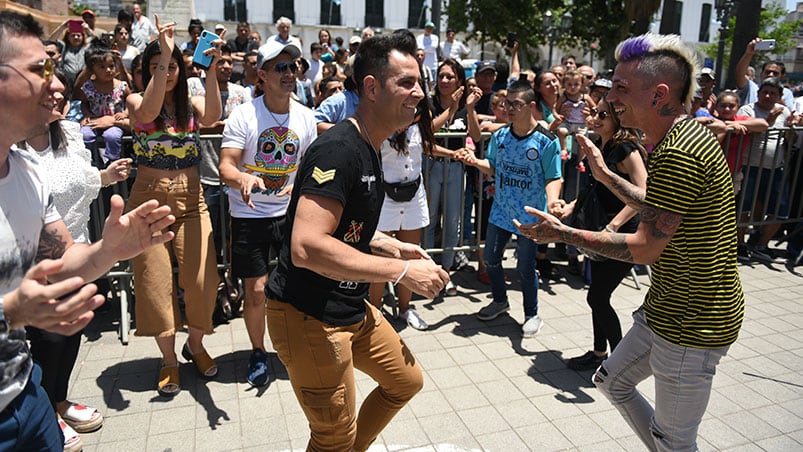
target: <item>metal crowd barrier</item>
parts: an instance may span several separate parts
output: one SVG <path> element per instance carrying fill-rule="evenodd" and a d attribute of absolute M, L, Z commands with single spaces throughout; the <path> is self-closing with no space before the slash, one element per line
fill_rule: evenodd
<path fill-rule="evenodd" d="M 787 134 L 803 132 L 803 128 L 787 129 L 771 129 L 765 133 L 748 136 L 736 134 L 730 129 L 722 145 L 725 153 L 734 140 L 739 142 L 737 161 L 745 162 L 741 171 L 748 172 L 751 153 L 759 152 L 762 160 L 774 146 L 782 150 L 783 158 L 779 157 L 778 166 L 768 169 L 769 175 L 759 171 L 753 189 L 752 202 L 745 206 L 746 196 L 737 194 L 736 199 L 739 212 L 752 212 L 752 216 L 740 216 L 737 224 L 741 227 L 783 223 L 799 223 L 803 221 L 803 208 L 800 177 L 801 173 L 801 148 L 795 139 L 786 139 Z M 118 263 L 106 276 L 110 282 L 112 294 L 119 300 L 121 313 L 118 334 L 121 342 L 127 345 L 131 321 L 130 306 L 133 295 L 133 273 L 130 261 Z M 423 243 L 428 253 L 436 255 L 449 251 L 475 251 L 481 248 L 481 220 L 476 217 L 475 212 L 482 212 L 483 196 L 476 196 L 477 208 L 472 214 L 474 232 L 471 240 L 466 241 L 463 234 L 466 199 L 466 177 L 461 180 L 460 205 L 458 223 L 458 244 L 452 248 Z M 105 190 L 92 205 L 92 218 L 89 230 L 99 239 L 108 209 L 108 198 L 113 194 L 118 194 L 127 200 L 129 186 L 125 183 L 119 183 Z M 772 190 L 760 191 L 762 178 L 772 180 L 780 176 L 780 191 L 786 191 L 789 210 L 789 215 L 783 215 L 781 203 L 770 204 Z M 219 270 L 226 270 L 231 266 L 227 239 L 225 227 L 221 232 L 223 244 Z M 448 187 L 448 165 L 443 165 L 444 186 L 441 195 L 441 207 L 445 206 Z M 479 155 L 484 156 L 485 143 L 491 134 L 483 133 L 483 139 L 475 143 Z M 435 133 L 436 138 L 465 138 L 466 133 Z M 423 158 L 423 167 L 425 188 L 429 177 L 429 158 Z M 228 220 L 228 212 L 219 209 L 209 214 L 220 216 L 221 224 Z M 748 179 L 747 174 L 740 183 L 740 192 L 744 192 Z M 201 139 L 221 139 L 221 134 L 211 135 L 202 135 Z M 440 244 L 446 241 L 446 229 L 441 227 Z M 124 137 L 124 155 L 126 146 L 130 149 L 131 137 Z M 96 161 L 100 164 L 99 152 L 97 148 L 92 150 Z M 632 277 L 637 289 L 641 287 L 634 271 Z M 480 186 L 473 187 L 477 195 L 482 188 L 480 179 Z M 748 139 L 759 144 L 751 146 L 747 144 Z M 422 234 L 422 242 L 426 241 L 426 234 Z M 129 183 L 134 179 L 133 171 Z M 800 140 L 803 144 L 803 133 Z"/>

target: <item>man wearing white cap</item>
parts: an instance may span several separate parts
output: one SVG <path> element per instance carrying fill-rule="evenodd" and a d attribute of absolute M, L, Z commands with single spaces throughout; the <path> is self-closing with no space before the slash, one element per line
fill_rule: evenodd
<path fill-rule="evenodd" d="M 276 256 L 283 238 L 285 216 L 298 165 L 307 148 L 317 136 L 315 121 L 312 111 L 301 104 L 290 100 L 296 85 L 297 60 L 301 55 L 300 49 L 292 44 L 284 45 L 275 40 L 270 40 L 258 50 L 257 71 L 264 95 L 238 107 L 229 116 L 224 129 L 219 169 L 221 180 L 232 189 L 228 191 L 231 218 L 231 246 L 233 275 L 245 279 L 246 292 L 243 318 L 252 346 L 247 375 L 248 382 L 254 386 L 263 386 L 268 383 L 268 356 L 264 347 L 265 321 L 265 288 L 270 260 Z"/>
<path fill-rule="evenodd" d="M 437 35 L 432 33 L 435 26 L 432 21 L 427 21 L 424 26 L 424 33 L 418 36 L 417 37 L 417 48 L 424 50 L 425 54 L 424 65 L 430 69 L 434 75 L 437 71 L 439 46 L 439 39 Z"/>

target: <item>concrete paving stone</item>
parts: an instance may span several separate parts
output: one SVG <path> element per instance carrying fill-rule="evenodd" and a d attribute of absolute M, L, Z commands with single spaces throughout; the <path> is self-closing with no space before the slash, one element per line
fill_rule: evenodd
<path fill-rule="evenodd" d="M 746 443 L 747 439 L 731 426 L 721 420 L 713 418 L 703 419 L 700 425 L 698 433 L 699 437 L 703 438 L 713 446 L 713 447 L 718 450 Z"/>
<path fill-rule="evenodd" d="M 479 444 L 473 436 L 466 436 L 453 440 L 454 444 L 450 443 L 438 443 L 434 444 L 435 450 L 438 452 L 483 452 Z"/>
<path fill-rule="evenodd" d="M 586 416 L 590 419 L 610 437 L 617 440 L 624 438 L 633 436 L 634 434 L 624 419 L 619 412 L 619 411 L 609 405 L 607 410 L 589 414 Z"/>
<path fill-rule="evenodd" d="M 732 447 L 722 450 L 725 452 L 764 452 L 765 450 L 757 445 L 752 443 L 747 443 L 749 444 L 745 444 Z"/>
<path fill-rule="evenodd" d="M 240 418 L 239 401 L 235 400 L 225 400 L 223 401 L 208 402 L 197 404 L 193 417 L 194 421 L 194 429 L 199 430 L 205 428 L 211 430 L 216 430 L 222 427 L 233 425 L 240 425 L 242 418 Z"/>
<path fill-rule="evenodd" d="M 148 432 L 148 437 L 152 436 L 181 431 L 192 431 L 196 428 L 195 417 L 196 407 L 190 406 L 185 406 L 155 411 L 150 414 L 150 426 Z"/>
<path fill-rule="evenodd" d="M 637 436 L 633 435 L 622 438 L 616 440 L 621 447 L 627 451 L 641 451 L 645 450 L 645 446 Z"/>
<path fill-rule="evenodd" d="M 302 413 L 302 409 L 294 392 L 279 392 L 279 398 L 283 411 L 286 415 L 291 414 Z"/>
<path fill-rule="evenodd" d="M 801 443 L 786 435 L 756 441 L 756 444 L 764 450 L 768 452 L 782 452 L 800 450 L 803 446 Z"/>
<path fill-rule="evenodd" d="M 738 413 L 743 411 L 742 408 L 720 393 L 718 389 L 713 388 L 710 397 L 706 411 L 706 415 L 709 415 L 717 417 L 722 417 L 732 413 Z"/>
<path fill-rule="evenodd" d="M 769 413 L 760 409 L 756 413 L 746 412 L 734 413 L 719 417 L 723 422 L 739 432 L 750 432 L 750 438 L 754 440 L 757 439 L 764 439 L 777 436 L 783 432 L 766 421 L 762 417 Z M 781 409 L 777 410 L 773 410 L 772 414 L 779 414 L 778 411 L 784 411 Z"/>
<path fill-rule="evenodd" d="M 528 373 L 531 367 L 531 358 L 518 355 L 508 357 L 489 360 L 487 361 L 493 363 L 506 377 L 519 377 L 528 375 Z"/>
<path fill-rule="evenodd" d="M 472 383 L 468 376 L 458 367 L 448 367 L 450 368 L 431 369 L 427 373 L 431 382 L 439 388 L 444 389 L 457 386 L 464 386 Z"/>
<path fill-rule="evenodd" d="M 740 361 L 744 364 L 752 368 L 756 374 L 766 378 L 772 377 L 781 374 L 786 373 L 788 370 L 781 364 L 775 361 L 766 355 L 762 355 L 743 359 Z"/>
<path fill-rule="evenodd" d="M 515 377 L 509 377 L 511 383 L 515 385 L 524 396 L 531 399 L 535 397 L 546 395 L 554 395 L 556 392 L 555 388 L 541 382 L 535 377 L 539 375 L 536 373 L 530 375 Z"/>
<path fill-rule="evenodd" d="M 790 391 L 800 394 L 794 386 L 784 384 L 768 379 L 757 379 L 757 380 L 746 382 L 745 385 L 757 392 L 767 399 L 776 404 L 788 400 Z M 799 381 L 799 375 L 791 375 L 792 381 Z M 784 380 L 784 375 L 779 375 L 778 381 L 789 381 L 788 379 Z"/>
<path fill-rule="evenodd" d="M 219 451 L 221 445 L 225 445 L 226 449 L 233 450 L 240 450 L 243 446 L 243 439 L 240 423 L 232 423 L 230 424 L 217 426 L 214 430 L 208 428 L 199 428 L 195 430 L 196 451 L 205 451 L 214 452 Z"/>
<path fill-rule="evenodd" d="M 796 441 L 802 445 L 803 445 L 803 429 L 802 429 L 795 431 L 786 435 L 788 436 Z"/>
<path fill-rule="evenodd" d="M 243 447 L 242 452 L 264 452 L 268 451 L 275 452 L 292 452 L 291 446 L 291 442 L 287 440 L 263 445 L 247 447 Z"/>
<path fill-rule="evenodd" d="M 444 396 L 447 400 L 452 408 L 458 413 L 463 410 L 490 405 L 490 402 L 486 399 L 475 385 L 471 384 L 466 386 L 447 388 L 441 390 Z"/>
<path fill-rule="evenodd" d="M 518 436 L 517 432 L 510 430 L 506 430 L 488 434 L 475 436 L 475 438 L 484 452 L 528 452 L 534 450 L 546 450 L 544 449 L 534 449 Z"/>
<path fill-rule="evenodd" d="M 803 397 L 798 397 L 791 400 L 788 400 L 779 404 L 779 406 L 792 413 L 798 417 L 803 419 Z"/>
<path fill-rule="evenodd" d="M 486 398 L 494 404 L 502 403 L 525 398 L 524 394 L 511 382 L 508 379 L 504 378 L 496 381 L 487 381 L 476 383 L 475 385 Z"/>
<path fill-rule="evenodd" d="M 498 367 L 494 363 L 487 361 L 476 363 L 461 366 L 462 370 L 474 384 L 489 381 L 496 381 L 507 377 L 498 369 Z"/>
<path fill-rule="evenodd" d="M 444 395 L 439 391 L 429 391 L 417 394 L 409 403 L 408 406 L 417 418 L 435 417 L 438 415 L 444 415 L 453 411 Z"/>
<path fill-rule="evenodd" d="M 593 444 L 579 446 L 575 449 L 579 452 L 593 452 L 604 451 L 609 452 L 626 451 L 617 441 L 613 440 L 609 440 Z"/>
<path fill-rule="evenodd" d="M 536 409 L 530 400 L 525 398 L 498 403 L 494 405 L 500 414 L 511 427 L 520 427 L 538 424 L 549 421 L 541 412 Z"/>
<path fill-rule="evenodd" d="M 394 419 L 382 432 L 382 437 L 388 450 L 394 451 L 403 450 L 415 447 L 429 446 L 430 442 L 421 425 L 418 419 L 402 419 L 404 420 Z"/>
<path fill-rule="evenodd" d="M 414 352 L 417 359 L 422 368 L 425 368 L 429 370 L 439 369 L 452 367 L 456 365 L 456 364 L 447 350 L 434 350 L 420 353 Z"/>
<path fill-rule="evenodd" d="M 613 441 L 613 438 L 609 436 L 606 432 L 588 417 L 584 416 L 580 416 L 573 418 L 569 418 L 557 419 L 551 423 L 576 447 L 583 446 L 588 446 L 607 441 Z"/>
<path fill-rule="evenodd" d="M 487 361 L 487 359 L 482 352 L 476 345 L 469 343 L 469 345 L 447 348 L 447 351 L 456 364 L 461 365 L 483 362 Z"/>
<path fill-rule="evenodd" d="M 287 428 L 289 437 L 293 442 L 293 446 L 296 447 L 297 442 L 296 440 L 301 439 L 304 440 L 297 443 L 301 445 L 300 447 L 305 448 L 309 439 L 310 434 L 308 425 L 308 421 L 302 411 L 297 413 L 284 414 L 285 421 Z"/>
<path fill-rule="evenodd" d="M 149 452 L 162 452 L 169 450 L 172 452 L 191 452 L 196 450 L 195 437 L 195 433 L 194 429 L 186 430 L 160 434 L 150 434 L 147 438 L 145 450 Z"/>
<path fill-rule="evenodd" d="M 565 450 L 571 448 L 572 444 L 570 440 L 564 436 L 562 432 L 550 422 L 530 426 L 515 428 L 514 430 L 531 451 L 550 451 Z"/>
<path fill-rule="evenodd" d="M 549 395 L 534 397 L 531 401 L 536 408 L 547 418 L 553 421 L 557 419 L 582 416 L 583 413 L 571 399 L 567 399 L 564 395 L 555 393 Z"/>
<path fill-rule="evenodd" d="M 263 446 L 263 450 L 276 450 L 274 449 L 267 449 L 267 445 L 275 445 L 282 444 L 288 437 L 288 431 L 286 423 L 282 415 L 256 419 L 248 418 L 244 418 L 241 423 L 243 447 L 246 448 L 254 446 Z M 288 443 L 285 447 L 289 447 Z"/>
<path fill-rule="evenodd" d="M 780 406 L 768 406 L 766 407 L 758 408 L 750 411 L 750 413 L 782 432 L 788 432 L 797 430 L 803 427 L 803 418 L 796 415 Z"/>
<path fill-rule="evenodd" d="M 149 430 L 151 416 L 149 412 L 140 412 L 140 413 L 121 415 L 111 415 L 104 418 L 104 425 L 101 431 L 101 444 L 105 445 L 111 442 L 133 439 L 141 441 L 146 438 Z"/>

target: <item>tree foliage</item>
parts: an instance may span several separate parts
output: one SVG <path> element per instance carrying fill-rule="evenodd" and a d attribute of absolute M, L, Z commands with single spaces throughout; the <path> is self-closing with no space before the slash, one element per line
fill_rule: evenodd
<path fill-rule="evenodd" d="M 758 37 L 765 39 L 776 39 L 776 49 L 773 53 L 763 52 L 758 52 L 755 57 L 754 64 L 759 66 L 765 62 L 794 49 L 796 45 L 795 36 L 797 32 L 803 24 L 801 20 L 785 22 L 784 20 L 788 12 L 783 4 L 775 2 L 771 2 L 763 6 L 760 13 Z M 733 47 L 733 34 L 728 33 L 725 38 L 725 51 L 723 57 L 723 67 L 728 69 L 730 62 L 730 51 Z M 717 55 L 719 35 L 719 30 L 715 42 L 701 47 L 702 53 L 711 58 L 716 59 Z M 736 16 L 732 16 L 729 20 L 729 30 L 736 30 Z M 736 55 L 736 59 L 741 58 L 741 53 Z"/>
<path fill-rule="evenodd" d="M 548 9 L 552 12 L 555 24 L 559 25 L 564 13 L 569 12 L 572 16 L 572 25 L 569 33 L 561 33 L 555 43 L 556 47 L 565 49 L 580 48 L 587 52 L 591 49 L 596 48 L 594 57 L 612 61 L 612 55 L 617 43 L 630 35 L 644 33 L 651 18 L 660 7 L 661 0 L 590 0 L 567 2 L 560 0 L 445 0 L 444 13 L 449 19 L 449 27 L 461 32 L 468 32 L 474 40 L 504 43 L 509 32 L 515 32 L 524 51 L 548 44 L 548 31 L 543 25 L 544 14 Z M 534 52 L 528 52 L 529 59 L 537 61 Z"/>

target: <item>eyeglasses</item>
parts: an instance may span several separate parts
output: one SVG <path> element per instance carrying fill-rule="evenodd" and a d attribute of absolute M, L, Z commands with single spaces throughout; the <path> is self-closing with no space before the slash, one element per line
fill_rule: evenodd
<path fill-rule="evenodd" d="M 275 64 L 273 68 L 274 71 L 281 74 L 289 70 L 291 74 L 295 74 L 298 70 L 298 66 L 297 66 L 296 62 L 290 61 L 292 62 L 280 62 Z"/>
<path fill-rule="evenodd" d="M 37 63 L 31 64 L 27 66 L 22 67 L 26 67 L 33 72 L 37 73 L 48 83 L 50 82 L 54 73 L 55 69 L 55 64 L 52 58 L 46 58 Z M 17 65 L 6 63 L 0 63 L 0 66 L 10 67 L 15 69 L 21 65 Z"/>
<path fill-rule="evenodd" d="M 596 108 L 593 108 L 590 110 L 591 116 L 595 116 L 599 118 L 597 119 L 604 120 L 607 118 L 611 115 L 611 113 L 607 111 L 601 111 Z"/>
<path fill-rule="evenodd" d="M 501 108 L 506 108 L 507 110 L 520 111 L 523 107 L 527 105 L 527 103 L 519 101 L 515 101 L 513 102 L 502 102 L 500 105 Z"/>

